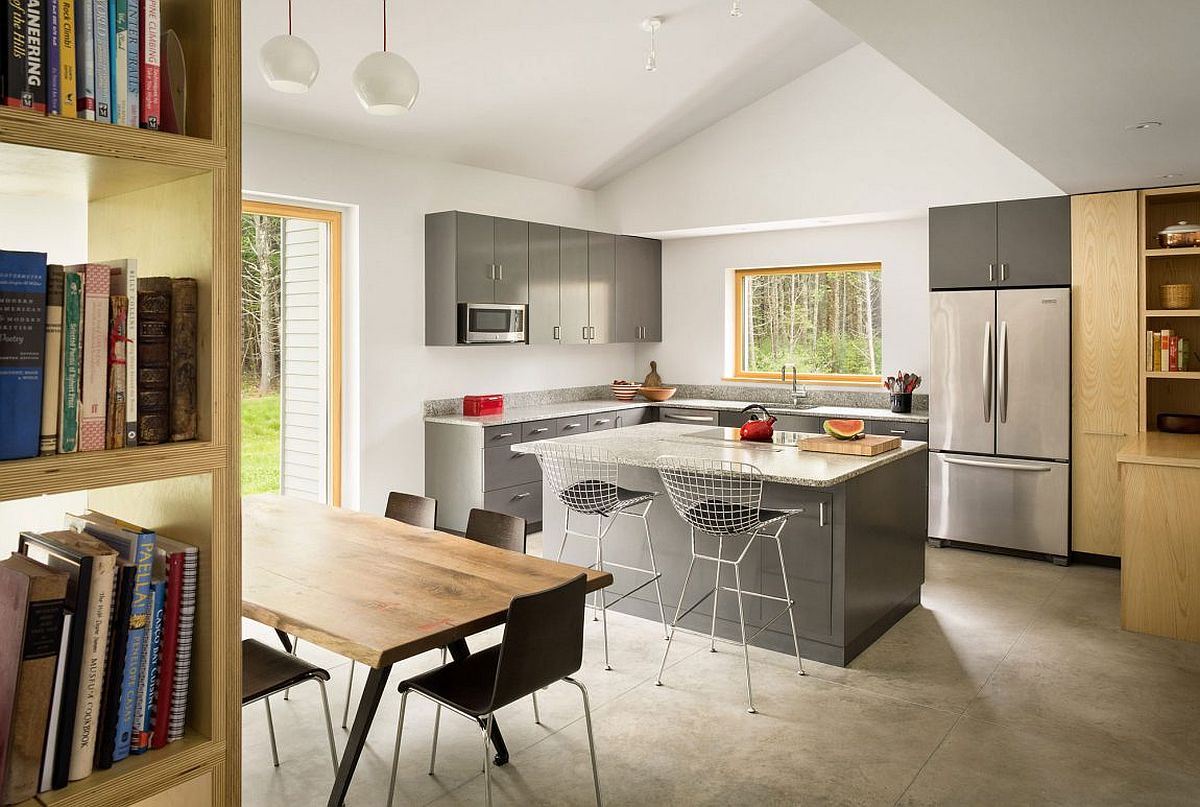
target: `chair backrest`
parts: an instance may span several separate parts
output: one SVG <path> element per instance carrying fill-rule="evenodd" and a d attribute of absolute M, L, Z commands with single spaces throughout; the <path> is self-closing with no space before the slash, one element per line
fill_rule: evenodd
<path fill-rule="evenodd" d="M 586 575 L 581 574 L 572 580 L 541 592 L 514 597 L 510 603 L 503 637 L 490 710 L 498 709 L 578 671 L 582 664 L 586 586 Z"/>
<path fill-rule="evenodd" d="M 526 521 L 522 518 L 502 513 L 476 508 L 472 508 L 469 514 L 465 535 L 470 540 L 496 547 L 522 553 L 526 552 Z"/>
<path fill-rule="evenodd" d="M 431 529 L 435 528 L 437 500 L 432 498 L 394 491 L 389 493 L 385 514 L 386 517 L 417 527 Z"/>
<path fill-rule="evenodd" d="M 544 479 L 560 501 L 570 509 L 587 514 L 604 513 L 613 509 L 618 503 L 617 481 L 618 465 L 608 452 L 593 446 L 574 444 L 547 444 L 537 455 L 543 470 Z"/>
<path fill-rule="evenodd" d="M 674 508 L 689 525 L 705 533 L 716 535 L 742 534 L 753 531 L 761 522 L 760 511 L 763 482 L 761 471 L 753 465 L 732 461 L 699 459 L 674 456 L 660 456 L 655 463 Z"/>

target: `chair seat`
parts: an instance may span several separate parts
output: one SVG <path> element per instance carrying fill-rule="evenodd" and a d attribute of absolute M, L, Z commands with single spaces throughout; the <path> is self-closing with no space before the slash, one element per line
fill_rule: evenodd
<path fill-rule="evenodd" d="M 309 679 L 330 680 L 329 672 L 298 657 L 253 639 L 243 639 L 242 644 L 242 705 L 281 691 Z"/>
<path fill-rule="evenodd" d="M 560 498 L 566 506 L 579 513 L 607 515 L 655 499 L 659 494 L 655 492 L 633 490 L 598 480 L 585 480 L 574 484 L 562 491 Z"/>
<path fill-rule="evenodd" d="M 475 717 L 484 717 L 490 708 L 500 708 L 507 703 L 492 704 L 492 700 L 500 654 L 500 644 L 472 654 L 464 659 L 455 661 L 400 682 L 399 691 L 414 690 L 459 711 Z"/>
<path fill-rule="evenodd" d="M 688 508 L 684 515 L 687 521 L 701 531 L 715 535 L 733 535 L 750 533 L 761 527 L 776 523 L 802 511 L 792 510 L 774 510 L 762 508 L 758 509 L 735 503 L 716 499 L 709 499 L 697 503 Z"/>

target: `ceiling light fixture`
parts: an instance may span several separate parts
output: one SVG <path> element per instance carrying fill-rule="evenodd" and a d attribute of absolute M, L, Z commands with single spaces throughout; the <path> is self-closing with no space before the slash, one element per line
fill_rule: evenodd
<path fill-rule="evenodd" d="M 411 64 L 399 54 L 387 50 L 387 0 L 383 0 L 383 49 L 365 57 L 355 69 L 352 78 L 356 94 L 364 108 L 370 114 L 384 116 L 399 115 L 411 109 L 418 97 L 420 86 L 419 77 Z"/>
<path fill-rule="evenodd" d="M 1172 179 L 1177 178 L 1181 175 L 1177 173 L 1168 173 L 1160 175 L 1159 174 L 1159 178 L 1164 179 Z"/>
<path fill-rule="evenodd" d="M 732 0 L 732 3 L 729 15 L 734 18 L 738 18 L 742 16 L 743 12 L 742 12 L 740 0 Z"/>
<path fill-rule="evenodd" d="M 1159 121 L 1144 121 L 1124 127 L 1128 130 L 1146 130 L 1158 128 L 1164 125 Z"/>
<path fill-rule="evenodd" d="M 655 72 L 657 68 L 656 45 L 656 33 L 661 28 L 663 20 L 659 17 L 651 17 L 644 19 L 641 23 L 642 30 L 650 34 L 650 46 L 645 65 L 646 72 Z"/>
<path fill-rule="evenodd" d="M 288 0 L 288 33 L 276 36 L 266 42 L 259 51 L 259 63 L 260 71 L 270 88 L 279 92 L 294 94 L 306 92 L 316 80 L 320 67 L 317 55 L 311 46 L 301 38 L 292 35 L 292 1 Z"/>

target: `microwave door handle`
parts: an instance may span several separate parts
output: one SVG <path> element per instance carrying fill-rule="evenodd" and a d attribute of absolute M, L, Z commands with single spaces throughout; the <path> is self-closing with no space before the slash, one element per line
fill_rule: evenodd
<path fill-rule="evenodd" d="M 1003 320 L 1000 325 L 999 336 L 999 347 L 998 370 L 999 382 L 998 399 L 999 419 L 1000 423 L 1006 423 L 1007 417 L 1008 390 L 1009 382 L 1008 363 L 1007 322 Z"/>
<path fill-rule="evenodd" d="M 985 423 L 990 423 L 992 416 L 994 365 L 992 354 L 992 323 L 990 319 L 985 325 L 983 351 L 983 379 L 982 377 L 984 395 L 983 412 Z"/>

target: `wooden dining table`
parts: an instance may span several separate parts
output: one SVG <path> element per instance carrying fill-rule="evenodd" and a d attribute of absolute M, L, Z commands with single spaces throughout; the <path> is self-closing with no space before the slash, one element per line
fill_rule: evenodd
<path fill-rule="evenodd" d="M 586 572 L 589 593 L 612 584 L 611 574 L 484 545 L 452 534 L 414 527 L 386 517 L 263 493 L 242 499 L 242 616 L 274 628 L 287 651 L 293 636 L 365 664 L 370 668 L 327 805 L 342 805 L 394 663 L 433 649 L 447 647 L 455 660 L 469 655 L 468 636 L 504 623 L 511 598 L 550 588 Z M 504 764 L 508 757 L 500 729 L 492 722 L 496 764 Z"/>

